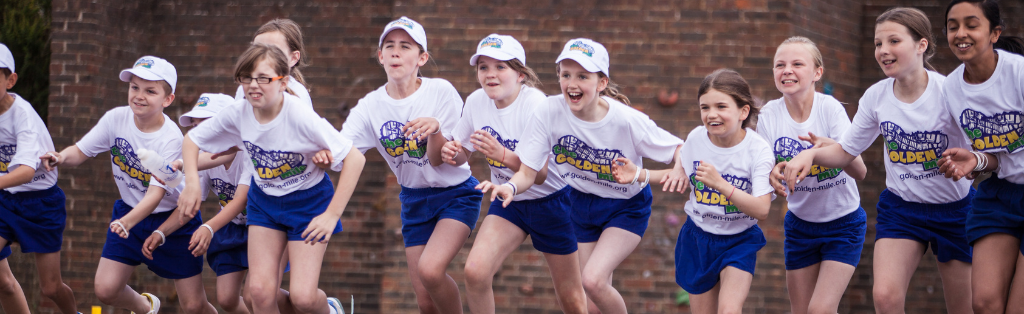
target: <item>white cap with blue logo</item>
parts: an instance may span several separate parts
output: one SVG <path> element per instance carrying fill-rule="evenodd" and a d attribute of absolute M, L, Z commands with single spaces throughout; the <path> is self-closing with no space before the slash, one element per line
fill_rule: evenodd
<path fill-rule="evenodd" d="M 567 41 L 562 51 L 556 60 L 556 64 L 565 59 L 571 59 L 577 62 L 589 72 L 601 72 L 610 78 L 609 69 L 609 56 L 605 47 L 601 44 L 590 39 L 584 38 L 578 38 Z"/>
<path fill-rule="evenodd" d="M 476 54 L 471 57 L 469 64 L 475 66 L 479 57 L 484 56 L 490 57 L 500 61 L 508 61 L 513 59 L 517 59 L 525 65 L 526 61 L 525 51 L 520 42 L 511 36 L 505 35 L 491 34 L 481 40 L 477 48 Z"/>
<path fill-rule="evenodd" d="M 150 81 L 157 81 L 164 80 L 170 85 L 173 95 L 176 87 L 177 76 L 175 67 L 170 63 L 164 59 L 153 56 L 143 56 L 136 61 L 132 68 L 122 70 L 119 77 L 123 82 L 130 82 L 132 75 L 137 76 L 142 79 Z"/>
<path fill-rule="evenodd" d="M 399 29 L 406 31 L 411 36 L 414 41 L 422 47 L 424 51 L 427 51 L 427 39 L 424 28 L 417 22 L 404 16 L 387 24 L 383 32 L 380 37 L 378 47 L 381 47 L 387 34 L 394 30 Z"/>
<path fill-rule="evenodd" d="M 179 124 L 184 127 L 192 126 L 194 124 L 191 118 L 210 118 L 214 116 L 220 111 L 235 102 L 234 98 L 225 94 L 215 93 L 204 93 L 199 98 L 192 110 L 179 117 Z"/>

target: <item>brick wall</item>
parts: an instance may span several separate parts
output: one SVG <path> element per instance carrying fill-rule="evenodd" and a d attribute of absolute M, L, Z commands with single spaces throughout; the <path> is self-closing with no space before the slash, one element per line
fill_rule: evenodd
<path fill-rule="evenodd" d="M 755 95 L 766 101 L 782 96 L 773 85 L 770 65 L 777 45 L 789 36 L 802 35 L 816 41 L 826 57 L 824 81 L 852 115 L 862 91 L 883 77 L 872 57 L 873 18 L 891 5 L 919 5 L 937 24 L 945 7 L 935 1 L 893 0 L 825 1 L 804 0 L 636 1 L 624 5 L 600 1 L 363 1 L 168 1 L 102 2 L 59 0 L 53 2 L 53 56 L 51 70 L 50 129 L 58 148 L 69 146 L 84 135 L 107 109 L 125 104 L 124 84 L 115 75 L 145 53 L 165 58 L 177 66 L 179 78 L 175 103 L 164 112 L 175 118 L 189 109 L 201 92 L 235 93 L 230 76 L 234 62 L 260 25 L 276 17 L 288 17 L 302 25 L 311 66 L 303 70 L 317 111 L 339 128 L 356 100 L 387 81 L 375 58 L 377 39 L 385 23 L 405 14 L 426 26 L 433 59 L 422 71 L 424 75 L 449 79 L 464 97 L 479 87 L 468 61 L 479 39 L 494 32 L 512 35 L 524 43 L 530 65 L 539 73 L 548 94 L 559 92 L 552 62 L 567 39 L 589 36 L 610 49 L 612 76 L 632 102 L 672 134 L 684 135 L 699 123 L 695 92 L 703 76 L 720 67 L 734 68 L 751 82 Z M 355 194 L 342 219 L 346 231 L 333 239 L 324 262 L 320 288 L 346 301 L 353 294 L 358 313 L 416 312 L 416 305 L 408 279 L 400 230 L 398 184 L 378 153 L 371 151 Z M 59 184 L 67 191 L 69 212 L 62 268 L 65 281 L 74 288 L 81 310 L 99 304 L 92 292 L 92 283 L 113 200 L 118 198 L 104 154 L 74 169 L 62 169 Z M 613 284 L 622 292 L 630 309 L 638 313 L 688 313 L 671 300 L 679 288 L 674 282 L 673 248 L 683 214 L 683 195 L 656 192 L 650 227 L 640 245 L 615 274 Z M 509 257 L 494 281 L 498 312 L 558 312 L 544 257 L 527 241 Z M 746 313 L 785 313 L 789 307 L 782 256 L 784 200 L 775 201 L 770 219 L 760 222 L 769 243 L 762 252 L 746 306 Z M 870 176 L 859 186 L 870 224 L 862 260 L 841 303 L 840 313 L 872 313 L 871 276 L 874 206 L 885 180 L 878 145 L 864 154 Z M 908 298 L 908 312 L 928 313 L 942 310 L 941 284 L 929 252 L 912 283 Z M 166 313 L 178 312 L 172 284 L 140 267 L 130 282 L 135 289 L 164 295 Z M 32 258 L 16 253 L 10 260 L 33 305 L 40 301 Z M 472 241 L 472 237 L 448 270 L 464 290 L 462 269 Z M 957 66 L 940 35 L 938 66 L 945 73 Z M 1023 5 L 1004 1 L 1004 17 L 1024 17 Z M 680 93 L 678 103 L 662 107 L 656 97 L 661 91 Z M 489 178 L 485 163 L 477 155 L 472 164 L 476 178 Z M 214 301 L 214 274 L 204 272 L 208 296 Z M 53 304 L 45 300 L 35 312 L 54 313 Z M 205 204 L 204 215 L 213 215 L 213 204 Z M 1011 21 L 1015 33 L 1020 34 L 1020 21 Z"/>

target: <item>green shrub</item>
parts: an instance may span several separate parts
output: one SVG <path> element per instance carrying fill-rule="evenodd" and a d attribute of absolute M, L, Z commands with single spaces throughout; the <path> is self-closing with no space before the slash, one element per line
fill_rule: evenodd
<path fill-rule="evenodd" d="M 32 104 L 43 119 L 47 120 L 49 91 L 50 41 L 51 13 L 51 0 L 1 0 L 0 5 L 0 41 L 8 46 L 14 57 L 19 81 L 11 91 L 20 95 Z"/>

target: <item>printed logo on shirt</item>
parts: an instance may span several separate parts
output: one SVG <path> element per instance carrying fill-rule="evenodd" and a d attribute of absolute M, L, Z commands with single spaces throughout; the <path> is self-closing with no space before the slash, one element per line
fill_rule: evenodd
<path fill-rule="evenodd" d="M 484 126 L 481 130 L 488 132 L 491 135 L 504 147 L 512 151 L 515 151 L 518 141 L 514 139 L 503 139 L 499 133 L 490 126 Z M 498 168 L 506 168 L 508 167 L 499 161 L 494 160 L 488 157 L 484 157 L 487 159 L 489 165 Z"/>
<path fill-rule="evenodd" d="M 394 21 L 390 23 L 389 24 L 386 28 L 391 28 L 391 27 L 396 25 L 404 27 L 411 30 L 414 28 L 412 21 L 404 18 L 400 18 L 400 19 Z"/>
<path fill-rule="evenodd" d="M 961 114 L 960 119 L 961 126 L 972 142 L 975 149 L 980 150 L 995 148 L 1005 148 L 1007 152 L 1013 153 L 1024 147 L 1024 139 L 1021 139 L 1021 135 L 1024 134 L 1024 114 L 1019 111 L 1004 112 L 990 117 L 980 112 L 969 109 L 965 109 Z"/>
<path fill-rule="evenodd" d="M 204 107 L 208 105 L 210 99 L 209 98 L 209 97 L 204 96 L 199 98 L 195 106 L 196 107 Z"/>
<path fill-rule="evenodd" d="M 699 204 L 722 207 L 725 214 L 738 214 L 742 213 L 731 201 L 727 199 L 727 195 L 707 186 L 702 182 L 698 181 L 695 176 L 697 167 L 700 165 L 700 161 L 694 161 L 692 174 L 689 177 L 694 190 L 695 201 Z M 747 178 L 738 177 L 728 174 L 721 174 L 722 178 L 729 182 L 736 190 L 747 191 L 751 188 L 751 181 Z M 731 188 L 729 193 L 735 193 Z"/>
<path fill-rule="evenodd" d="M 938 167 L 937 162 L 938 158 L 948 146 L 948 140 L 947 135 L 941 133 L 941 131 L 920 131 L 907 134 L 899 125 L 889 121 L 885 121 L 880 124 L 881 132 L 885 139 L 885 144 L 888 151 L 888 158 L 893 163 L 910 165 L 913 164 L 921 164 L 924 170 L 930 170 Z"/>
<path fill-rule="evenodd" d="M 810 146 L 806 146 L 799 140 L 787 137 L 781 137 L 775 141 L 773 149 L 776 159 L 776 163 L 787 161 L 789 161 L 802 151 L 810 148 Z M 809 176 L 817 178 L 817 182 L 828 180 L 839 176 L 844 171 L 840 168 L 830 168 L 817 165 L 812 165 Z"/>
<path fill-rule="evenodd" d="M 402 129 L 406 124 L 395 121 L 387 121 L 381 127 L 380 132 L 381 136 L 379 140 L 386 151 L 391 157 L 397 157 L 406 154 L 411 157 L 416 158 L 424 158 L 426 155 L 426 140 L 420 141 L 409 140 L 404 137 Z"/>
<path fill-rule="evenodd" d="M 214 178 L 210 181 L 215 194 L 218 196 L 219 203 L 221 207 L 225 207 L 232 200 L 237 186 L 221 179 L 217 178 Z"/>
<path fill-rule="evenodd" d="M 133 179 L 139 180 L 144 188 L 149 186 L 151 174 L 143 167 L 132 146 L 126 139 L 118 137 L 114 140 L 115 145 L 111 147 L 111 154 L 112 162 L 119 167 L 119 169 Z"/>
<path fill-rule="evenodd" d="M 137 60 L 137 62 L 133 65 L 133 69 L 135 67 L 143 67 L 149 69 L 154 65 L 154 60 L 152 59 L 145 58 L 141 58 Z"/>
<path fill-rule="evenodd" d="M 595 173 L 598 179 L 612 182 L 616 182 L 611 172 L 611 165 L 617 158 L 625 156 L 619 150 L 594 148 L 573 135 L 567 135 L 562 137 L 558 140 L 556 145 L 552 147 L 552 154 L 554 154 L 556 163 L 561 164 L 567 163 L 574 166 L 578 169 Z"/>
<path fill-rule="evenodd" d="M 304 157 L 300 154 L 291 152 L 275 151 L 268 151 L 248 141 L 243 141 L 246 149 L 250 156 L 258 175 L 261 179 L 274 179 L 276 178 L 285 179 L 302 174 L 308 168 L 303 163 Z"/>
<path fill-rule="evenodd" d="M 593 47 L 581 41 L 576 41 L 571 45 L 569 50 L 572 51 L 578 51 L 584 54 L 589 57 L 592 57 L 594 52 L 595 51 Z"/>
<path fill-rule="evenodd" d="M 9 169 L 9 165 L 13 158 L 16 153 L 16 145 L 0 145 L 0 173 L 8 173 Z"/>
<path fill-rule="evenodd" d="M 500 38 L 494 37 L 487 37 L 480 42 L 479 48 L 483 48 L 488 47 L 500 49 L 502 46 L 502 41 Z"/>

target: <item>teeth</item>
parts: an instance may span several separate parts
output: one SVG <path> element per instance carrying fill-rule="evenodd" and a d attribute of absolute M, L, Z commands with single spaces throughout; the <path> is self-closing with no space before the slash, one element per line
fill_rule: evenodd
<path fill-rule="evenodd" d="M 567 94 L 571 97 L 581 97 L 582 95 L 582 93 L 576 92 L 570 92 Z"/>
<path fill-rule="evenodd" d="M 783 80 L 782 83 L 784 84 L 791 83 L 795 83 L 798 81 L 794 80 Z"/>
<path fill-rule="evenodd" d="M 887 61 L 883 61 L 884 66 L 885 65 L 888 65 L 893 63 L 896 61 L 894 60 L 885 60 Z"/>
<path fill-rule="evenodd" d="M 971 44 L 965 43 L 960 43 L 962 44 L 957 44 L 957 47 L 960 48 L 967 48 L 971 46 Z"/>

